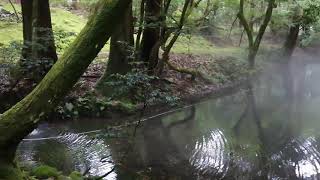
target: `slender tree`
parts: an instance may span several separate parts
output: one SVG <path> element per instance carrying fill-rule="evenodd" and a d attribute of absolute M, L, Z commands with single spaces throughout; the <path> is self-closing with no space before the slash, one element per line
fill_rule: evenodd
<path fill-rule="evenodd" d="M 24 0 L 22 1 L 21 2 L 21 6 L 23 22 L 23 39 L 24 45 L 22 51 L 22 57 L 21 61 L 24 65 L 26 60 L 27 62 L 27 59 L 31 59 L 32 53 L 32 13 L 33 1 L 31 0 Z"/>
<path fill-rule="evenodd" d="M 18 180 L 22 179 L 20 170 L 14 160 L 16 149 L 21 140 L 32 131 L 43 118 L 47 114 L 57 105 L 63 96 L 67 94 L 93 60 L 105 44 L 119 23 L 123 16 L 123 12 L 131 2 L 131 0 L 111 0 L 113 1 L 100 0 L 97 5 L 95 11 L 84 28 L 73 43 L 67 50 L 33 91 L 17 104 L 0 116 L 0 179 Z"/>
<path fill-rule="evenodd" d="M 238 13 L 238 17 L 240 21 L 240 22 L 244 28 L 247 35 L 249 46 L 248 60 L 250 69 L 254 69 L 256 56 L 258 52 L 263 36 L 270 21 L 272 16 L 273 10 L 275 6 L 275 0 L 268 0 L 268 6 L 262 23 L 259 28 L 257 36 L 254 39 L 254 32 L 253 28 L 249 23 L 244 14 L 244 6 L 245 0 L 240 0 L 240 8 Z"/>

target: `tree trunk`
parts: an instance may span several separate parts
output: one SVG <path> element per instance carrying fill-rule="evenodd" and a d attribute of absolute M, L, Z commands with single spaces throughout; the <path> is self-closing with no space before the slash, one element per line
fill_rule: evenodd
<path fill-rule="evenodd" d="M 300 30 L 302 17 L 303 16 L 303 12 L 300 7 L 296 6 L 292 11 L 293 11 L 293 15 L 292 18 L 291 16 L 292 24 L 289 29 L 283 48 L 283 54 L 284 58 L 287 63 L 290 61 L 292 55 L 297 44 Z"/>
<path fill-rule="evenodd" d="M 253 49 L 255 48 L 250 48 L 249 50 L 248 57 L 248 61 L 249 69 L 254 69 L 255 67 L 255 60 L 258 50 Z"/>
<path fill-rule="evenodd" d="M 86 25 L 77 38 L 67 50 L 33 91 L 17 104 L 0 116 L 0 165 L 5 164 L 0 169 L 13 169 L 14 171 L 18 171 L 14 159 L 15 150 L 22 139 L 31 132 L 44 117 L 48 113 L 58 104 L 62 97 L 68 93 L 105 44 L 115 29 L 115 25 L 119 24 L 120 20 L 123 15 L 123 11 L 127 8 L 131 1 L 129 0 L 116 0 L 110 1 L 100 0 L 97 6 L 94 16 L 91 16 Z M 21 179 L 18 174 L 13 177 L 10 177 L 10 173 L 0 171 L 0 179 Z"/>
<path fill-rule="evenodd" d="M 33 1 L 31 0 L 23 0 L 25 1 L 21 1 L 21 6 L 23 22 L 23 43 L 24 45 L 22 51 L 21 63 L 24 64 L 24 62 L 31 59 L 32 53 L 32 13 Z"/>
<path fill-rule="evenodd" d="M 300 28 L 300 24 L 296 24 L 290 27 L 289 32 L 286 38 L 286 40 L 284 46 L 284 57 L 287 59 L 285 60 L 290 60 L 291 57 L 297 44 Z"/>
<path fill-rule="evenodd" d="M 146 1 L 145 14 L 145 26 L 142 39 L 141 46 L 141 61 L 145 62 L 148 66 L 149 69 L 152 70 L 156 67 L 158 62 L 158 58 L 159 48 L 155 47 L 158 43 L 159 40 L 160 42 L 160 24 L 161 8 L 162 0 L 148 0 Z"/>
<path fill-rule="evenodd" d="M 34 61 L 39 61 L 40 67 L 38 71 L 42 77 L 47 73 L 52 66 L 57 60 L 58 58 L 56 53 L 56 49 L 54 39 L 51 20 L 51 16 L 49 4 L 49 0 L 34 0 L 33 3 L 33 36 L 32 34 L 33 50 L 32 48 L 33 55 L 32 57 Z"/>
<path fill-rule="evenodd" d="M 121 74 L 123 75 L 130 71 L 131 67 L 129 62 L 133 59 L 130 57 L 133 52 L 132 50 L 134 46 L 134 39 L 133 35 L 134 33 L 133 25 L 132 4 L 131 4 L 127 11 L 124 13 L 124 17 L 122 21 L 123 22 L 118 28 L 112 36 L 111 38 L 110 49 L 109 59 L 108 61 L 106 70 L 104 74 L 99 81 L 96 88 L 104 92 L 108 89 L 104 84 L 112 74 Z"/>
<path fill-rule="evenodd" d="M 245 17 L 244 12 L 244 0 L 240 0 L 240 8 L 238 13 L 238 17 L 247 35 L 249 43 L 249 47 L 248 60 L 249 68 L 250 70 L 254 69 L 255 65 L 255 59 L 257 54 L 263 37 L 267 27 L 271 19 L 273 11 L 273 8 L 275 8 L 275 0 L 269 0 L 267 9 L 262 23 L 259 28 L 257 36 L 254 39 L 254 34 L 253 29 Z"/>
<path fill-rule="evenodd" d="M 49 0 L 26 0 L 22 2 L 23 23 L 24 41 L 25 46 L 22 52 L 22 66 L 24 73 L 28 78 L 33 78 L 36 82 L 40 81 L 58 59 L 56 52 L 56 50 L 52 28 L 50 8 L 49 5 Z M 32 69 L 28 68 L 31 64 Z"/>

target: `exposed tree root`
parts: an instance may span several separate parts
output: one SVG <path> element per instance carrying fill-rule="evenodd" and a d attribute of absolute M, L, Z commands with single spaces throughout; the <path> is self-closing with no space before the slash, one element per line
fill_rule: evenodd
<path fill-rule="evenodd" d="M 206 77 L 205 76 L 204 74 L 199 71 L 193 70 L 192 69 L 180 68 L 172 64 L 172 63 L 167 60 L 165 61 L 164 61 L 168 66 L 171 69 L 180 73 L 187 74 L 191 75 L 193 80 L 197 77 L 203 80 L 207 83 L 212 83 L 212 80 L 210 78 Z"/>

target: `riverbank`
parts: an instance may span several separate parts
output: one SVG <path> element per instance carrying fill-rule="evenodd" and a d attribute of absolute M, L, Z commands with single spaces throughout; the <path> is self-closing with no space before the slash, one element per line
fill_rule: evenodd
<path fill-rule="evenodd" d="M 133 100 L 136 94 L 129 93 L 128 98 L 124 99 L 116 97 L 103 95 L 94 88 L 105 69 L 105 63 L 98 62 L 93 63 L 75 86 L 74 89 L 65 100 L 57 109 L 56 114 L 60 114 L 56 119 L 84 117 L 112 118 L 113 117 L 133 115 L 143 109 L 145 104 L 150 112 L 158 112 L 158 109 L 167 109 L 198 101 L 203 98 L 216 94 L 219 94 L 227 90 L 239 86 L 248 73 L 246 69 L 246 62 L 232 56 L 219 57 L 210 55 L 172 54 L 170 60 L 176 67 L 198 71 L 206 75 L 205 79 L 198 76 L 194 78 L 192 75 L 181 73 L 165 67 L 163 74 L 155 80 L 147 82 L 153 88 L 138 89 L 142 91 L 148 91 L 146 97 Z M 129 87 L 120 86 L 115 88 L 120 91 Z"/>
<path fill-rule="evenodd" d="M 112 119 L 100 119 L 94 118 L 50 123 L 44 123 L 22 143 L 20 154 L 25 163 L 34 158 L 36 163 L 43 163 L 57 168 L 63 174 L 70 174 L 75 168 L 83 173 L 80 165 L 88 163 L 91 168 L 92 175 L 100 175 L 110 172 L 108 178 L 124 175 L 135 177 L 146 177 L 150 179 L 154 177 L 175 177 L 179 178 L 192 177 L 222 177 L 226 179 L 235 174 L 233 169 L 240 168 L 243 161 L 249 163 L 258 168 L 247 171 L 239 171 L 245 177 L 254 177 L 261 168 L 255 164 L 260 157 L 255 156 L 261 152 L 259 148 L 256 152 L 256 147 L 260 147 L 260 142 L 265 143 L 266 147 L 270 147 L 270 143 L 274 144 L 274 139 L 283 139 L 283 133 L 279 135 L 273 132 L 283 132 L 293 139 L 300 139 L 306 136 L 305 131 L 309 137 L 319 137 L 316 122 L 312 116 L 288 116 L 291 112 L 301 113 L 288 108 L 301 107 L 301 102 L 310 101 L 318 103 L 316 91 L 319 87 L 309 81 L 315 81 L 319 75 L 319 68 L 312 69 L 314 65 L 306 67 L 292 63 L 294 81 L 305 86 L 294 85 L 290 88 L 286 88 L 283 83 L 285 76 L 283 64 L 279 62 L 269 62 L 253 84 L 254 99 L 248 99 L 247 94 L 240 91 L 230 94 L 226 96 L 220 96 L 216 99 L 209 99 L 213 96 L 208 96 L 205 101 L 181 108 L 173 108 L 168 112 L 160 114 L 153 111 L 153 117 L 140 123 L 138 117 L 132 119 L 136 122 L 128 121 L 123 122 L 124 118 Z M 300 94 L 305 100 L 296 99 L 293 106 L 286 106 L 292 103 L 292 99 L 287 96 L 294 87 L 303 89 L 305 93 Z M 255 107 L 261 118 L 262 126 L 257 126 L 251 116 L 253 112 L 247 111 L 247 107 Z M 226 175 L 217 174 L 215 170 L 223 166 L 231 167 L 232 171 L 226 168 Z M 278 149 L 271 155 L 285 152 L 282 142 L 274 147 Z M 319 112 L 314 109 L 314 103 L 303 107 L 308 108 L 306 112 Z M 300 62 L 306 59 L 300 59 L 300 53 L 294 56 L 293 61 L 299 60 Z M 299 123 L 301 119 L 308 122 L 310 126 L 303 126 Z M 227 159 L 220 164 L 209 164 L 206 162 L 218 162 L 223 158 Z M 262 132 L 270 140 L 265 140 L 258 134 Z M 302 95 L 311 92 L 313 99 Z M 230 162 L 242 162 L 234 166 L 230 166 Z M 312 78 L 306 72 L 313 69 Z M 293 144 L 288 140 L 286 148 Z M 272 164 L 278 161 L 268 158 Z M 261 150 L 265 152 L 270 152 L 269 148 Z M 266 86 L 260 82 L 267 82 Z M 112 123 L 119 123 L 113 127 Z M 275 170 L 280 166 L 275 165 Z M 315 132 L 312 136 L 309 132 Z M 247 160 L 247 157 L 255 158 Z M 204 168 L 199 170 L 198 166 Z M 293 148 L 300 147 L 294 145 Z M 236 147 L 244 147 L 240 149 Z"/>

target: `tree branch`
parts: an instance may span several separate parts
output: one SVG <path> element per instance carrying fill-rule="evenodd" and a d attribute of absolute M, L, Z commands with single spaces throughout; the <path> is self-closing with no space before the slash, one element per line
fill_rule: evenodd
<path fill-rule="evenodd" d="M 240 21 L 243 26 L 248 38 L 249 43 L 249 47 L 253 47 L 254 43 L 253 37 L 253 33 L 251 27 L 250 27 L 248 22 L 244 15 L 244 0 L 240 0 L 240 6 L 239 10 L 238 15 L 237 15 Z"/>
<path fill-rule="evenodd" d="M 17 22 L 20 22 L 20 19 L 16 9 L 14 5 L 11 0 L 8 0 L 13 9 L 16 16 Z"/>

